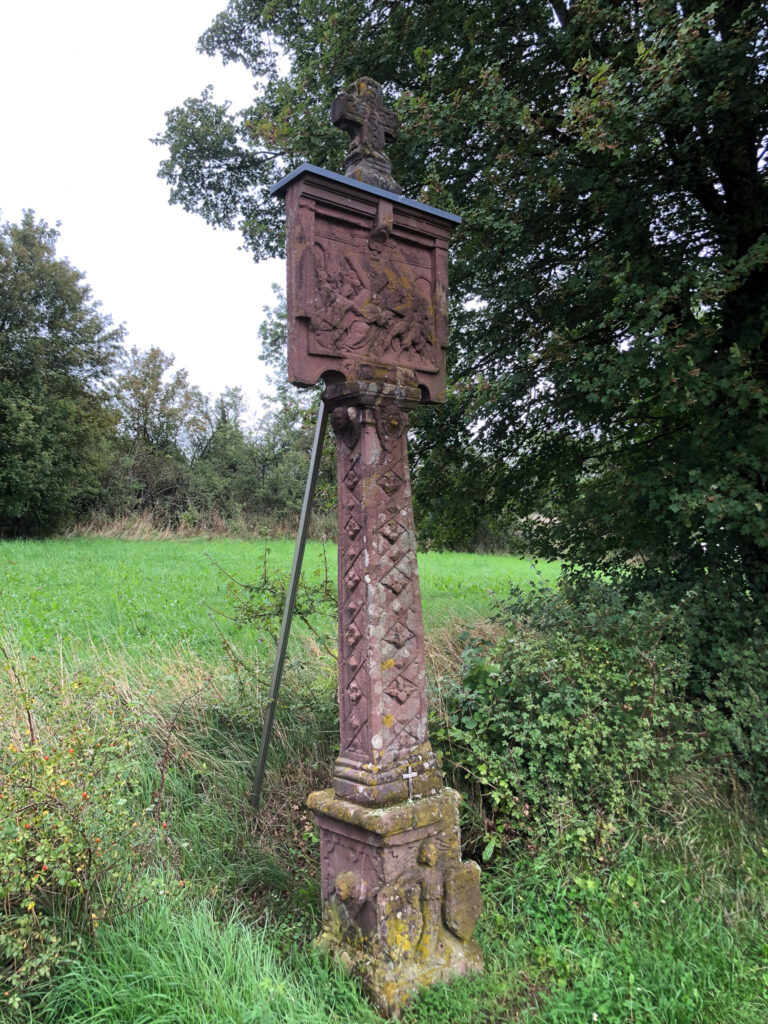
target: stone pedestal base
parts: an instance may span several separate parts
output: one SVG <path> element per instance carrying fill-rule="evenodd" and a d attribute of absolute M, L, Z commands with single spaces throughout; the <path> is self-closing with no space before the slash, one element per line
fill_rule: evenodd
<path fill-rule="evenodd" d="M 445 788 L 437 794 L 381 808 L 372 808 L 338 798 L 332 789 L 310 794 L 308 802 L 320 829 L 323 930 L 317 942 L 349 971 L 359 978 L 376 1008 L 386 1017 L 399 1017 L 404 1003 L 422 987 L 482 968 L 482 953 L 471 937 L 481 910 L 478 864 L 461 861 L 458 815 L 459 793 Z"/>

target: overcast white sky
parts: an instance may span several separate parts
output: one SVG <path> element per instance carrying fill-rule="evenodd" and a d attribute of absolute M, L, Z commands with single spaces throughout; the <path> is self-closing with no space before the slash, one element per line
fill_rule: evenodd
<path fill-rule="evenodd" d="M 98 0 L 1 0 L 0 5 L 0 101 L 3 155 L 0 164 L 0 219 L 17 221 L 25 207 L 51 223 L 61 222 L 58 252 L 84 273 L 104 312 L 129 329 L 128 343 L 143 349 L 156 345 L 176 355 L 176 366 L 188 369 L 191 381 L 215 396 L 228 385 L 241 385 L 256 412 L 265 372 L 258 358 L 257 329 L 264 305 L 271 303 L 271 282 L 284 282 L 284 267 L 278 260 L 256 265 L 250 255 L 238 250 L 239 235 L 210 228 L 201 218 L 168 204 L 168 187 L 156 174 L 164 151 L 148 141 L 164 129 L 164 112 L 213 83 L 217 99 L 230 99 L 238 109 L 251 95 L 250 77 L 245 70 L 196 53 L 196 41 L 227 0 L 134 0 L 129 4 Z"/>

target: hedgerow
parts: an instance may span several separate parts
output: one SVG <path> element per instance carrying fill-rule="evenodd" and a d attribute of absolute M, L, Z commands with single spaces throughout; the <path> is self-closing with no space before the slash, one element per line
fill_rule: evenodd
<path fill-rule="evenodd" d="M 437 741 L 449 766 L 464 780 L 472 780 L 481 793 L 486 820 L 486 859 L 502 839 L 521 840 L 531 847 L 556 838 L 561 847 L 604 855 L 625 835 L 633 815 L 654 812 L 670 798 L 676 776 L 698 759 L 708 771 L 716 753 L 723 754 L 721 714 L 705 701 L 695 705 L 685 697 L 690 655 L 684 615 L 680 608 L 661 609 L 648 597 L 629 603 L 617 589 L 595 582 L 583 593 L 541 586 L 514 589 L 496 613 L 502 636 L 493 642 L 470 642 L 464 651 L 462 685 L 453 698 L 446 721 L 437 725 Z"/>

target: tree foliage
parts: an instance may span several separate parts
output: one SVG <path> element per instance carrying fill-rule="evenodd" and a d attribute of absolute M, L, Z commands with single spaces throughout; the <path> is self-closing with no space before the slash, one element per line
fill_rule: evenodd
<path fill-rule="evenodd" d="M 174 356 L 156 347 L 123 349 L 124 332 L 101 313 L 80 273 L 56 255 L 57 231 L 27 212 L 20 225 L 4 224 L 0 233 L 0 536 L 47 535 L 78 520 L 149 516 L 158 527 L 293 528 L 301 506 L 312 440 L 317 396 L 298 396 L 282 382 L 258 421 L 250 423 L 244 392 L 233 386 L 214 399 L 190 383 L 186 369 L 174 367 Z M 284 300 L 279 299 L 261 326 L 266 360 L 280 363 L 285 320 Z M 333 468 L 330 453 L 326 455 L 319 493 L 320 505 L 328 505 L 332 492 Z"/>
<path fill-rule="evenodd" d="M 0 229 L 0 477 L 0 536 L 48 532 L 80 513 L 96 491 L 115 423 L 107 407 L 104 390 L 123 333 L 100 311 L 81 273 L 55 254 L 58 231 L 26 211 L 20 224 L 5 223 Z"/>
<path fill-rule="evenodd" d="M 173 370 L 174 356 L 154 346 L 143 352 L 134 346 L 121 354 L 111 387 L 111 401 L 117 417 L 117 430 L 111 462 L 102 482 L 101 508 L 111 515 L 150 510 L 159 513 L 161 518 L 176 517 L 189 505 L 189 463 L 206 448 L 214 429 L 210 401 L 199 389 L 189 383 L 186 369 Z"/>
<path fill-rule="evenodd" d="M 143 353 L 134 345 L 129 352 L 123 353 L 113 389 L 114 402 L 120 416 L 119 423 L 120 429 L 133 445 L 144 445 L 165 452 L 196 454 L 205 443 L 204 439 L 211 427 L 209 403 L 198 387 L 189 384 L 187 370 L 180 369 L 167 376 L 174 364 L 175 357 L 154 346 Z"/>
<path fill-rule="evenodd" d="M 459 479 L 471 463 L 477 471 L 463 502 L 441 503 L 439 490 L 420 494 L 424 513 L 449 538 L 461 533 L 461 520 L 478 507 L 525 516 L 537 550 L 679 596 L 698 588 L 707 607 L 738 606 L 732 623 L 742 635 L 763 634 L 768 590 L 765 458 L 767 446 L 768 196 L 766 156 L 768 125 L 768 17 L 764 4 L 742 0 L 517 2 L 502 0 L 444 0 L 438 13 L 424 0 L 232 0 L 201 39 L 202 50 L 249 66 L 257 82 L 252 106 L 236 113 L 207 93 L 170 111 L 164 138 L 171 152 L 160 170 L 171 186 L 171 199 L 217 223 L 238 224 L 257 258 L 281 250 L 282 211 L 266 187 L 302 159 L 338 169 L 346 139 L 328 124 L 329 103 L 343 85 L 363 73 L 382 81 L 402 120 L 402 131 L 392 153 L 395 174 L 407 194 L 463 215 L 452 251 L 452 391 L 447 408 L 425 413 L 418 457 L 426 467 L 432 452 L 448 452 Z M 275 60 L 278 49 L 290 59 L 285 74 Z"/>
<path fill-rule="evenodd" d="M 659 609 L 647 594 L 631 608 L 616 589 L 596 582 L 577 596 L 566 586 L 514 588 L 497 612 L 504 630 L 493 643 L 474 642 L 464 651 L 462 686 L 449 702 L 448 715 L 436 725 L 445 765 L 479 787 L 492 831 L 485 857 L 505 835 L 536 845 L 556 837 L 575 853 L 607 854 L 626 842 L 628 824 L 669 804 L 681 775 L 694 763 L 700 776 L 708 775 L 722 750 L 722 719 L 710 709 L 695 708 L 683 698 L 689 658 L 684 616 L 679 608 Z"/>

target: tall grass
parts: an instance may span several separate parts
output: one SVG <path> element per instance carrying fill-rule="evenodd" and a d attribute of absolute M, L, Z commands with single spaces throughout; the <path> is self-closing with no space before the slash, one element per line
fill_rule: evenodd
<path fill-rule="evenodd" d="M 766 852 L 760 848 L 760 830 L 739 805 L 689 779 L 682 782 L 679 797 L 687 808 L 683 820 L 663 834 L 641 830 L 612 865 L 596 873 L 558 858 L 552 851 L 499 864 L 484 876 L 485 911 L 478 934 L 486 956 L 485 977 L 457 981 L 452 987 L 426 992 L 404 1016 L 411 1024 L 450 1021 L 460 1024 L 519 1021 L 523 1024 L 732 1024 L 762 1024 L 768 1017 L 767 957 L 768 889 Z"/>
<path fill-rule="evenodd" d="M 318 958 L 311 945 L 319 919 L 317 836 L 304 804 L 307 792 L 328 784 L 338 737 L 334 659 L 306 633 L 296 636 L 284 683 L 259 817 L 246 801 L 259 743 L 270 663 L 267 641 L 208 610 L 213 605 L 227 611 L 227 582 L 205 556 L 207 550 L 236 578 L 259 571 L 262 546 L 233 541 L 216 548 L 202 541 L 136 543 L 86 539 L 42 544 L 0 543 L 5 626 L 21 643 L 20 671 L 43 700 L 47 687 L 84 692 L 75 685 L 85 672 L 143 708 L 148 742 L 137 747 L 131 770 L 135 806 L 155 819 L 162 836 L 148 870 L 162 879 L 165 894 L 132 913 L 101 921 L 93 939 L 25 997 L 12 1019 L 31 1024 L 271 1024 L 371 1024 L 378 1019 L 352 982 Z M 612 862 L 594 867 L 567 860 L 552 849 L 497 858 L 483 873 L 485 908 L 479 927 L 486 974 L 427 991 L 404 1014 L 410 1024 L 593 1024 L 764 1024 L 768 1017 L 768 852 L 765 820 L 734 792 L 721 793 L 694 777 L 678 781 L 663 831 L 651 820 L 638 820 L 635 834 Z M 428 682 L 435 714 L 458 681 L 462 632 L 474 618 L 476 631 L 495 628 L 479 621 L 507 576 L 529 571 L 513 558 L 429 555 L 421 561 L 427 629 Z M 470 792 L 464 802 L 465 837 L 483 833 L 482 809 Z M 13 699 L 9 677 L 0 672 L 0 704 Z M 270 554 L 287 564 L 291 549 L 274 542 Z"/>
<path fill-rule="evenodd" d="M 325 970 L 309 948 L 289 955 L 274 944 L 269 922 L 255 928 L 240 915 L 231 913 L 222 920 L 219 908 L 204 899 L 195 903 L 159 904 L 122 922 L 119 927 L 105 929 L 92 953 L 71 964 L 36 1011 L 38 1024 L 94 1024 L 98 1021 L 125 1024 L 327 1024 L 332 1021 L 360 1024 L 379 1020 L 355 988 L 339 976 Z"/>
<path fill-rule="evenodd" d="M 224 517 L 217 509 L 201 512 L 193 510 L 170 523 L 168 515 L 161 510 L 156 513 L 145 511 L 117 515 L 95 512 L 90 519 L 77 523 L 66 532 L 67 538 L 87 537 L 132 540 L 173 540 L 197 538 L 212 539 L 234 538 L 246 540 L 269 538 L 291 539 L 297 535 L 300 516 L 298 510 L 294 515 L 286 514 L 263 515 L 258 518 L 241 515 Z M 309 535 L 316 540 L 335 540 L 337 526 L 335 509 L 328 512 L 314 512 L 309 525 Z"/>
<path fill-rule="evenodd" d="M 662 836 L 650 830 L 635 837 L 612 866 L 594 875 L 549 853 L 502 863 L 483 875 L 485 910 L 477 933 L 485 954 L 485 973 L 424 992 L 403 1015 L 410 1024 L 566 1024 L 601 1021 L 616 1024 L 760 1024 L 767 1020 L 765 854 L 756 844 L 755 822 L 731 801 L 686 780 L 686 807 L 676 827 Z M 377 1020 L 354 984 L 315 956 L 308 941 L 316 925 L 303 921 L 294 900 L 278 900 L 255 916 L 246 898 L 234 910 L 220 900 L 186 895 L 103 929 L 95 945 L 64 971 L 36 1009 L 35 1024 L 106 1022 L 117 1024 L 255 1021 L 365 1023 Z"/>
<path fill-rule="evenodd" d="M 293 540 L 254 541 L 207 539 L 130 541 L 98 538 L 77 538 L 68 540 L 0 542 L 1 611 L 28 656 L 47 657 L 80 648 L 101 652 L 108 650 L 155 655 L 161 649 L 172 650 L 182 645 L 209 659 L 221 656 L 221 636 L 243 641 L 249 636 L 230 620 L 229 576 L 246 583 L 262 574 L 266 547 L 268 569 L 289 572 L 294 548 Z M 422 596 L 427 626 L 458 619 L 473 623 L 488 613 L 496 596 L 505 591 L 511 579 L 520 582 L 532 577 L 531 563 L 514 557 L 427 552 L 419 557 Z M 335 580 L 337 556 L 335 546 L 309 542 L 305 557 L 305 573 L 325 572 L 325 564 Z M 259 652 L 257 633 L 249 639 L 250 652 Z M 551 579 L 556 575 L 556 566 L 542 567 Z"/>

